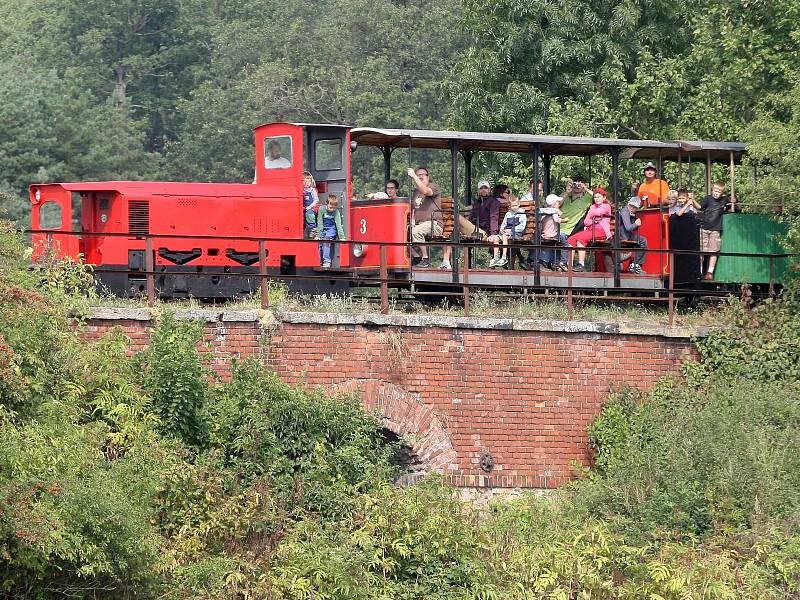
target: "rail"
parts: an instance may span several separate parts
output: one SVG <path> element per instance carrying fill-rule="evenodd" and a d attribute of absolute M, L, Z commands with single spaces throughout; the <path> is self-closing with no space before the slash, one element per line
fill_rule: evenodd
<path fill-rule="evenodd" d="M 395 277 L 390 277 L 387 257 L 389 247 L 401 247 L 411 250 L 411 243 L 362 240 L 327 240 L 323 242 L 349 248 L 355 244 L 378 248 L 378 265 L 359 272 L 349 268 L 317 269 L 314 274 L 270 274 L 267 265 L 267 243 L 320 244 L 320 240 L 282 237 L 161 234 L 134 235 L 122 233 L 76 232 L 47 229 L 25 229 L 20 233 L 45 236 L 45 253 L 52 253 L 55 247 L 54 235 L 82 238 L 97 237 L 118 237 L 145 241 L 145 270 L 104 269 L 101 265 L 94 267 L 94 272 L 144 277 L 146 283 L 145 290 L 148 306 L 154 305 L 157 297 L 156 277 L 175 273 L 156 270 L 154 246 L 154 239 L 223 240 L 258 243 L 257 273 L 252 272 L 203 270 L 195 272 L 179 272 L 184 277 L 241 277 L 258 278 L 262 308 L 269 308 L 269 280 L 332 280 L 378 285 L 380 289 L 380 312 L 386 315 L 390 310 L 389 287 L 414 286 L 413 274 L 421 271 L 412 265 L 407 268 L 410 278 Z M 642 250 L 648 254 L 667 255 L 668 275 L 658 277 L 666 280 L 666 287 L 655 290 L 652 298 L 614 295 L 641 292 L 642 288 L 622 285 L 618 273 L 614 277 L 614 285 L 602 288 L 603 296 L 587 293 L 587 287 L 576 283 L 571 260 L 567 262 L 566 285 L 541 284 L 539 265 L 535 269 L 535 283 L 523 283 L 510 286 L 525 292 L 559 292 L 558 297 L 566 297 L 569 318 L 573 319 L 576 299 L 655 301 L 667 301 L 669 325 L 673 325 L 676 295 L 729 296 L 730 292 L 724 290 L 675 288 L 675 257 L 685 255 L 697 257 L 698 261 L 707 256 L 769 259 L 769 273 L 768 294 L 773 297 L 776 293 L 775 260 L 793 257 L 791 253 L 706 252 L 693 250 L 663 249 L 650 248 Z M 474 287 L 499 290 L 508 288 L 509 284 L 471 284 L 471 276 L 487 270 L 472 267 L 470 257 L 475 248 L 495 249 L 495 245 L 483 242 L 436 242 L 425 244 L 431 247 L 452 247 L 455 266 L 453 281 L 436 281 L 436 292 L 414 290 L 414 294 L 422 296 L 430 294 L 461 297 L 465 314 L 470 314 L 470 298 Z M 586 248 L 590 252 L 600 252 L 611 255 L 612 260 L 618 260 L 621 255 L 631 252 L 631 247 L 610 245 L 598 249 Z M 525 243 L 524 249 L 538 252 L 554 250 L 552 245 Z M 461 265 L 455 258 L 461 255 L 462 249 L 466 258 Z M 570 252 L 564 247 L 561 252 Z"/>

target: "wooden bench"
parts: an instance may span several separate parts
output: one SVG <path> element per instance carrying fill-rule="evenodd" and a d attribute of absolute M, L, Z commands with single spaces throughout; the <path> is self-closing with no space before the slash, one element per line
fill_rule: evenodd
<path fill-rule="evenodd" d="M 435 242 L 436 241 L 441 242 L 450 241 L 452 237 L 455 220 L 454 217 L 453 207 L 454 205 L 452 197 L 441 197 L 439 204 L 441 211 L 441 216 L 443 227 L 442 234 L 437 236 L 425 236 L 427 240 Z"/>

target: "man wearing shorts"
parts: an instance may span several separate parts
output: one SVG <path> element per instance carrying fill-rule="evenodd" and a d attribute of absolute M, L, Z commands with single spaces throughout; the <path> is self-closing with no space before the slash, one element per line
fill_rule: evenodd
<path fill-rule="evenodd" d="M 719 252 L 721 248 L 721 239 L 723 228 L 723 215 L 727 207 L 731 206 L 731 199 L 723 195 L 725 190 L 725 184 L 717 181 L 712 188 L 712 193 L 703 198 L 700 207 L 703 212 L 703 220 L 700 232 L 700 246 L 701 252 Z M 715 253 L 708 257 L 708 268 L 704 276 L 704 280 L 713 280 L 715 266 L 718 258 Z"/>
<path fill-rule="evenodd" d="M 428 257 L 428 247 L 424 244 L 426 236 L 440 236 L 443 232 L 443 221 L 441 207 L 441 192 L 439 186 L 429 181 L 429 170 L 425 167 L 421 166 L 416 169 L 408 168 L 408 174 L 412 179 L 416 187 L 412 196 L 412 204 L 413 208 L 411 236 L 414 243 L 412 254 L 415 258 L 419 257 L 418 268 L 430 268 L 430 263 Z M 444 268 L 450 268 L 449 262 Z"/>

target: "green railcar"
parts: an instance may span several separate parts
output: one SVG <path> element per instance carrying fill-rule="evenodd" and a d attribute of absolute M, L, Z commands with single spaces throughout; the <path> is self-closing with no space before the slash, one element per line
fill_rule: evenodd
<path fill-rule="evenodd" d="M 726 213 L 723 218 L 722 252 L 765 254 L 778 254 L 787 252 L 781 244 L 781 239 L 787 230 L 787 225 L 779 222 L 764 214 Z M 788 258 L 774 258 L 771 270 L 769 257 L 748 257 L 720 256 L 715 271 L 715 282 L 763 284 L 782 283 L 788 266 Z"/>

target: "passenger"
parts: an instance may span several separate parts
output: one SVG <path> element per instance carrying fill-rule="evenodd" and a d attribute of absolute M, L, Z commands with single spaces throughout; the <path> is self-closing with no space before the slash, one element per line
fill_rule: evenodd
<path fill-rule="evenodd" d="M 575 176 L 567 185 L 564 193 L 561 207 L 562 215 L 561 230 L 568 235 L 575 233 L 580 230 L 580 226 L 587 210 L 592 204 L 592 195 L 588 189 L 583 178 L 579 176 Z"/>
<path fill-rule="evenodd" d="M 678 197 L 674 212 L 671 210 L 670 214 L 675 214 L 679 216 L 686 214 L 696 214 L 698 209 L 700 208 L 700 204 L 695 201 L 693 193 L 684 188 L 680 188 L 677 192 Z"/>
<path fill-rule="evenodd" d="M 483 241 L 493 242 L 498 239 L 499 217 L 499 208 L 502 203 L 494 194 L 489 194 L 489 183 L 485 181 L 480 181 L 478 186 L 479 190 L 479 197 L 473 201 L 470 211 L 469 219 L 459 214 L 458 217 L 459 231 L 462 238 L 477 238 Z M 443 261 L 439 268 L 446 269 L 451 268 L 450 258 L 452 253 L 452 246 L 444 246 L 443 251 Z M 496 186 L 507 188 L 508 186 Z"/>
<path fill-rule="evenodd" d="M 346 240 L 343 229 L 341 212 L 339 209 L 339 198 L 334 194 L 329 194 L 326 205 L 320 207 L 317 216 L 317 239 L 322 240 Z M 320 243 L 321 259 L 321 266 L 328 269 L 331 265 L 334 243 Z"/>
<path fill-rule="evenodd" d="M 536 179 L 532 178 L 529 181 L 529 191 L 520 198 L 521 202 L 528 202 L 533 203 L 533 198 L 534 184 L 536 183 Z M 544 196 L 543 193 L 543 183 L 540 178 L 538 181 L 538 195 L 540 203 Z"/>
<path fill-rule="evenodd" d="M 499 229 L 500 235 L 496 236 L 495 247 L 493 251 L 494 257 L 489 264 L 490 268 L 507 266 L 508 262 L 508 250 L 509 240 L 513 239 L 516 240 L 522 238 L 527 226 L 527 216 L 525 210 L 520 207 L 520 200 L 515 196 L 509 196 L 508 209 L 501 224 Z M 499 246 L 502 242 L 502 257 L 498 257 L 500 250 Z"/>
<path fill-rule="evenodd" d="M 607 200 L 607 194 L 606 190 L 598 186 L 594 191 L 592 207 L 590 207 L 584 220 L 584 230 L 569 237 L 568 242 L 571 247 L 578 247 L 578 259 L 574 271 L 585 271 L 585 259 L 586 251 L 582 249 L 593 241 L 611 239 L 610 219 L 611 213 L 611 207 Z"/>
<path fill-rule="evenodd" d="M 291 162 L 285 157 L 281 156 L 282 150 L 280 142 L 276 139 L 271 139 L 267 145 L 267 155 L 265 161 L 265 169 L 282 169 L 291 167 Z"/>
<path fill-rule="evenodd" d="M 317 220 L 316 210 L 319 208 L 319 199 L 314 178 L 309 171 L 304 171 L 303 176 L 304 185 L 303 196 L 304 222 L 304 233 L 307 238 L 314 237 Z"/>
<path fill-rule="evenodd" d="M 441 192 L 438 185 L 430 182 L 428 168 L 420 166 L 415 169 L 409 168 L 407 172 L 414 182 L 417 188 L 412 195 L 412 224 L 411 235 L 413 243 L 412 252 L 413 258 L 418 259 L 417 266 L 421 268 L 430 268 L 430 263 L 428 257 L 428 249 L 425 243 L 425 236 L 441 236 L 443 232 L 443 223 L 441 207 Z M 448 260 L 443 260 L 439 268 L 447 269 L 452 268 Z"/>
<path fill-rule="evenodd" d="M 642 202 L 639 197 L 633 196 L 628 202 L 626 207 L 620 210 L 619 216 L 620 230 L 620 239 L 634 242 L 639 249 L 635 253 L 632 261 L 629 265 L 628 271 L 635 274 L 640 274 L 644 273 L 642 266 L 646 257 L 646 250 L 648 247 L 647 239 L 640 234 L 641 223 L 641 219 L 636 216 L 636 211 L 641 208 Z"/>
<path fill-rule="evenodd" d="M 399 196 L 400 184 L 398 180 L 394 179 L 389 179 L 385 186 L 385 191 L 388 197 L 388 199 L 393 200 L 397 199 Z"/>
<path fill-rule="evenodd" d="M 713 185 L 711 195 L 704 196 L 699 208 L 703 211 L 703 221 L 700 231 L 700 246 L 701 252 L 719 252 L 721 248 L 721 238 L 723 230 L 723 214 L 728 206 L 732 211 L 731 199 L 724 195 L 725 187 L 724 182 L 718 182 Z M 708 257 L 708 268 L 704 276 L 704 280 L 713 280 L 717 258 L 717 254 Z"/>
<path fill-rule="evenodd" d="M 549 194 L 545 200 L 545 207 L 540 209 L 541 221 L 541 240 L 546 241 L 550 240 L 565 248 L 570 248 L 567 234 L 560 231 L 560 227 L 562 220 L 562 213 L 560 209 L 563 198 L 555 194 Z M 547 247 L 540 251 L 540 266 L 548 269 L 566 271 L 567 265 L 559 249 Z"/>
<path fill-rule="evenodd" d="M 502 200 L 491 194 L 489 181 L 482 180 L 478 184 L 478 196 L 472 203 L 468 221 L 475 227 L 488 236 L 488 241 L 492 243 L 499 239 L 499 227 L 500 223 L 499 212 Z M 475 231 L 469 232 L 469 227 L 460 221 L 461 233 L 464 235 L 473 235 Z"/>
<path fill-rule="evenodd" d="M 366 199 L 395 200 L 399 198 L 398 194 L 400 185 L 398 181 L 394 179 L 389 179 L 385 186 L 385 192 L 376 192 L 365 195 Z"/>
<path fill-rule="evenodd" d="M 504 184 L 495 185 L 492 191 L 492 195 L 498 199 L 501 205 L 507 205 L 510 203 L 510 199 L 512 195 L 510 188 Z"/>
<path fill-rule="evenodd" d="M 675 214 L 679 207 L 677 207 L 678 195 L 678 191 L 676 190 L 670 189 L 668 196 L 668 210 L 670 215 Z"/>
<path fill-rule="evenodd" d="M 660 206 L 668 201 L 669 186 L 667 182 L 656 177 L 658 170 L 654 163 L 648 162 L 644 169 L 645 181 L 639 185 L 637 196 L 642 200 L 645 207 Z"/>

